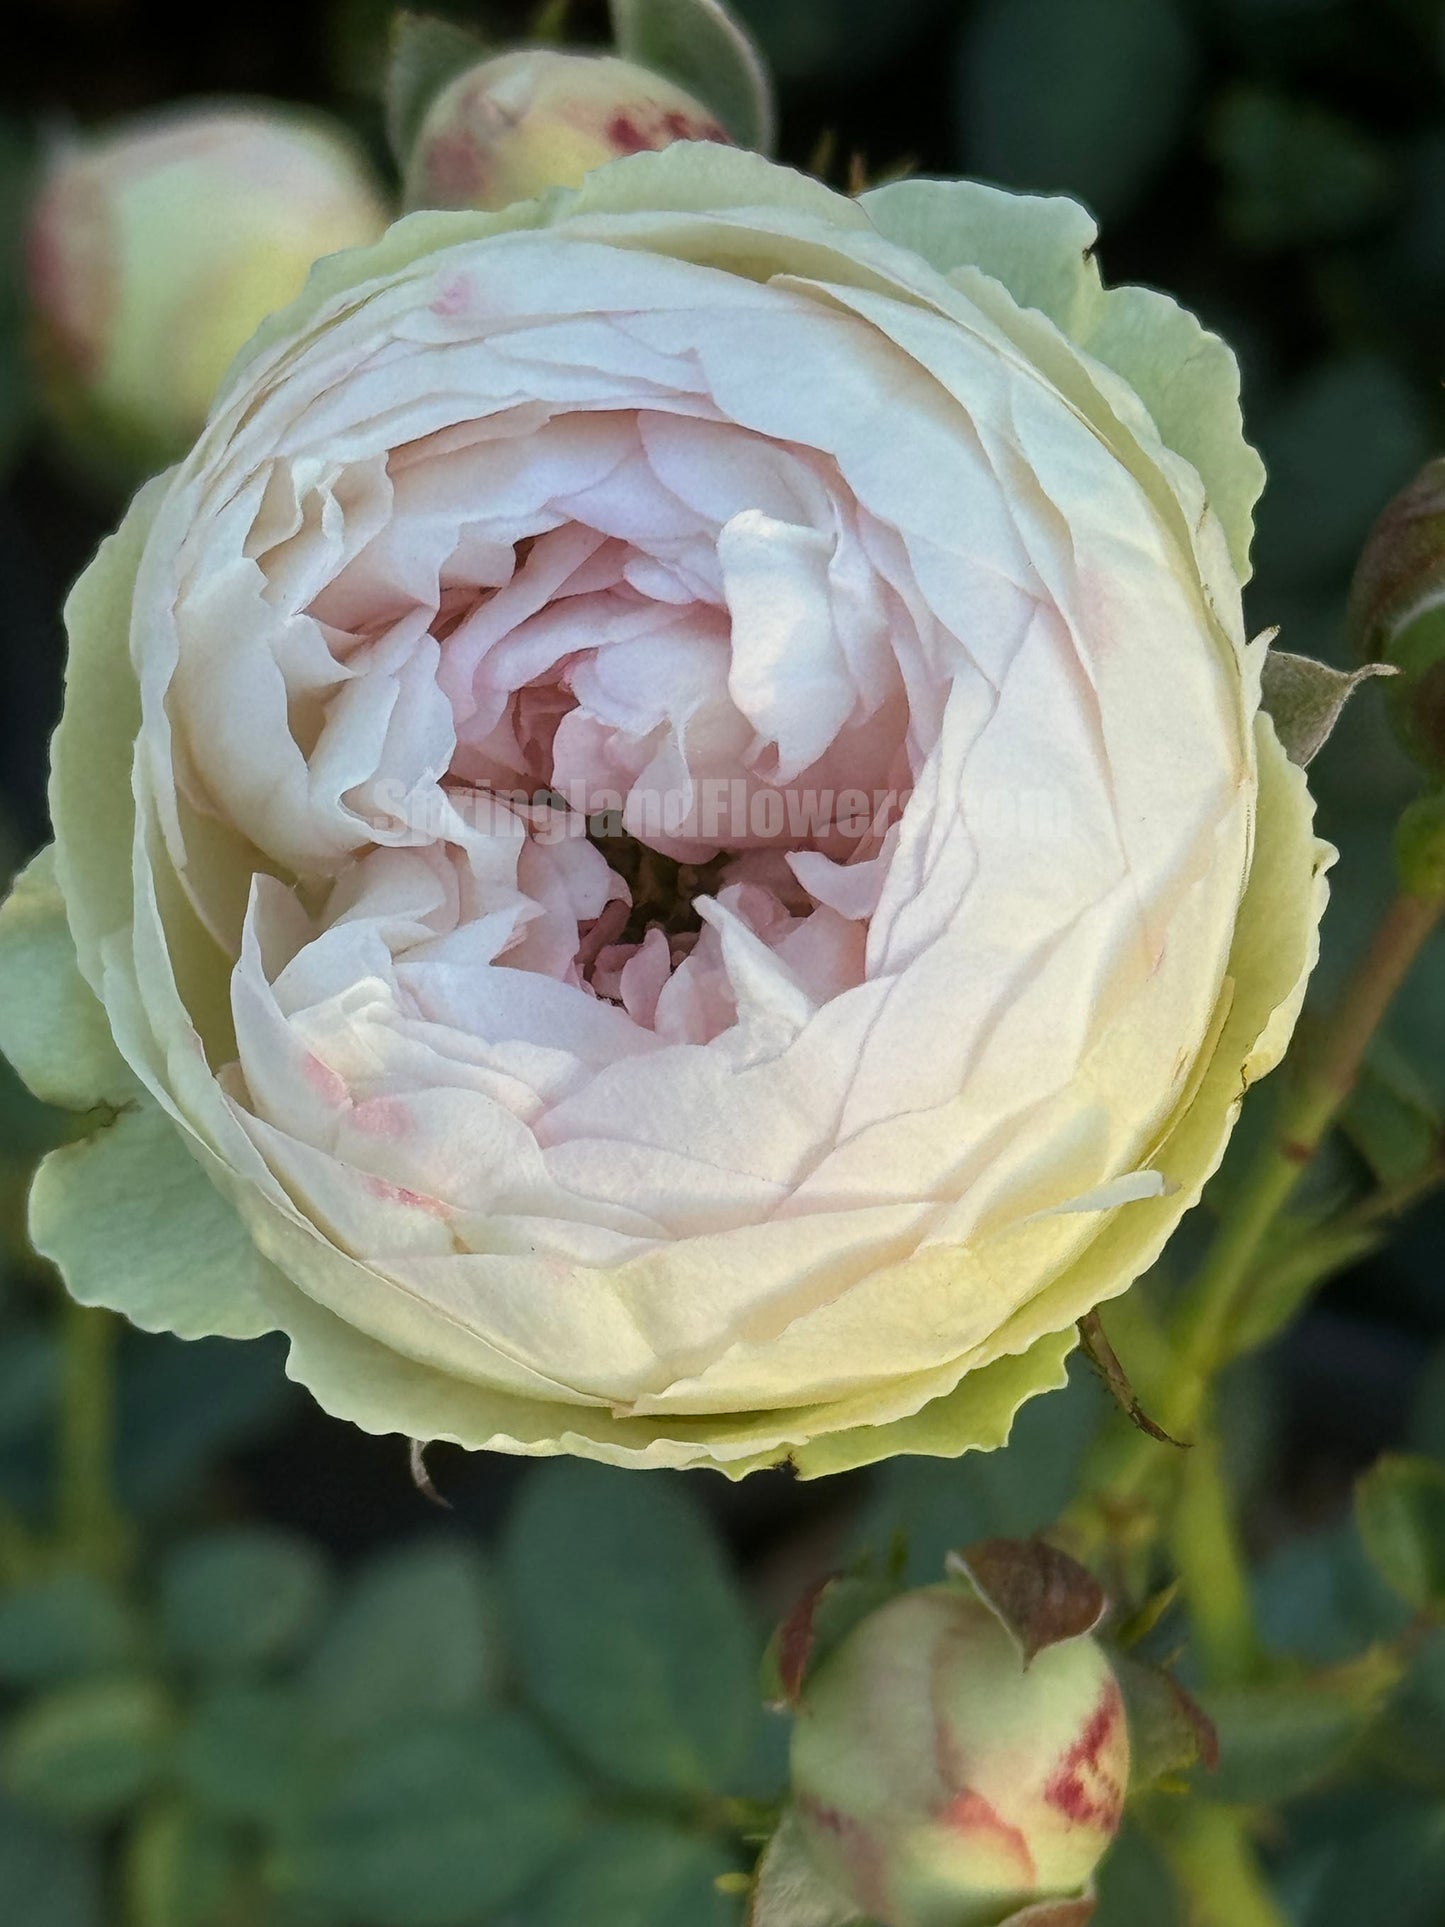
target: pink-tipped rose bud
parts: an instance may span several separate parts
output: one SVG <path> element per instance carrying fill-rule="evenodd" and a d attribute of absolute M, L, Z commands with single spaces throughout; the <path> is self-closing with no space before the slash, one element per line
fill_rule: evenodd
<path fill-rule="evenodd" d="M 277 107 L 189 106 L 65 146 L 52 162 L 33 211 L 28 238 L 28 278 L 42 385 L 57 424 L 80 451 L 119 472 L 161 467 L 193 442 L 228 364 L 262 319 L 291 299 L 318 257 L 377 238 L 389 214 L 368 168 L 348 139 L 320 118 Z"/>
<path fill-rule="evenodd" d="M 1100 1646 L 1087 1634 L 1048 1645 L 1025 1664 L 1017 1639 L 983 1601 L 963 1585 L 945 1584 L 901 1595 L 862 1620 L 806 1679 L 798 1706 L 792 1749 L 794 1808 L 810 1854 L 824 1879 L 882 1927 L 993 1927 L 1032 1907 L 1029 1921 L 1086 1919 L 1090 1878 L 1121 1823 L 1131 1754 L 1122 1695 Z"/>
<path fill-rule="evenodd" d="M 511 52 L 468 69 L 443 89 L 425 115 L 406 169 L 405 196 L 407 207 L 497 209 L 534 197 L 552 186 L 577 186 L 589 171 L 619 157 L 685 140 L 728 142 L 728 133 L 708 109 L 674 83 L 618 57 L 573 54 L 542 48 Z"/>
<path fill-rule="evenodd" d="M 1392 664 L 1400 673 L 1387 684 L 1386 692 L 1402 744 L 1414 761 L 1436 780 L 1445 781 L 1445 458 L 1435 458 L 1385 508 L 1370 533 L 1357 566 L 1350 601 L 1350 622 L 1358 646 L 1368 659 Z"/>

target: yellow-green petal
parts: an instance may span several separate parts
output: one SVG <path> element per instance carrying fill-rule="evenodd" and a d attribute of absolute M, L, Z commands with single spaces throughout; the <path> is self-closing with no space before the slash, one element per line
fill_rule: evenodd
<path fill-rule="evenodd" d="M 53 849 L 47 847 L 22 872 L 0 910 L 0 1050 L 33 1093 L 46 1102 L 76 1111 L 104 1104 L 118 1106 L 137 1094 L 136 1081 L 116 1048 L 103 1007 L 82 978 L 56 876 Z"/>
<path fill-rule="evenodd" d="M 902 1454 L 954 1458 L 973 1450 L 993 1450 L 1005 1445 L 1020 1407 L 1035 1396 L 1063 1388 L 1067 1381 L 1066 1361 L 1078 1341 L 1073 1327 L 1046 1335 L 1019 1355 L 1002 1357 L 965 1375 L 952 1392 L 928 1403 L 914 1416 L 885 1424 L 820 1435 L 791 1453 L 792 1462 L 803 1479 L 825 1476 Z"/>
<path fill-rule="evenodd" d="M 275 1328 L 267 1297 L 266 1265 L 234 1211 L 188 1151 L 176 1127 L 152 1101 L 140 1096 L 95 1134 L 50 1154 L 39 1168 L 31 1195 L 30 1233 L 37 1250 L 57 1264 L 72 1295 L 81 1303 L 117 1310 L 143 1329 L 185 1336 L 255 1337 Z"/>

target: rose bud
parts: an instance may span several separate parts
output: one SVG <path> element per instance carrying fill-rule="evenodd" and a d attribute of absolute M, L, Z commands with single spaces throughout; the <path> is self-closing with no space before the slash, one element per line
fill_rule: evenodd
<path fill-rule="evenodd" d="M 1445 778 L 1445 458 L 1435 458 L 1385 508 L 1370 533 L 1357 566 L 1350 601 L 1350 624 L 1359 648 L 1371 660 L 1389 663 L 1401 672 L 1386 687 L 1401 742 L 1413 760 L 1436 778 Z"/>
<path fill-rule="evenodd" d="M 1402 888 L 1408 894 L 1429 899 L 1445 898 L 1445 791 L 1437 791 L 1416 799 L 1401 816 L 1395 835 L 1396 864 Z"/>
<path fill-rule="evenodd" d="M 295 295 L 317 257 L 377 238 L 389 218 L 378 188 L 352 143 L 320 119 L 276 108 L 194 107 L 128 124 L 58 151 L 39 193 L 28 234 L 28 278 L 42 386 L 56 424 L 80 454 L 113 470 L 154 469 L 183 452 L 197 436 L 223 373 L 260 321 Z"/>
<path fill-rule="evenodd" d="M 1120 1825 L 1131 1753 L 1122 1696 L 1101 1647 L 1086 1635 L 1044 1647 L 1026 1666 L 1017 1641 L 989 1606 L 962 1585 L 942 1584 L 897 1597 L 858 1624 L 804 1683 L 791 1745 L 794 1809 L 818 1873 L 882 1927 L 993 1927 L 1025 1909 L 1058 1900 L 1060 1921 L 1086 1919 L 1088 1882 Z"/>
<path fill-rule="evenodd" d="M 578 185 L 588 172 L 622 155 L 663 148 L 678 140 L 729 142 L 729 135 L 708 109 L 674 83 L 620 58 L 531 49 L 506 54 L 466 70 L 442 90 L 424 118 L 406 170 L 405 196 L 407 207 L 499 209 L 553 187 Z"/>

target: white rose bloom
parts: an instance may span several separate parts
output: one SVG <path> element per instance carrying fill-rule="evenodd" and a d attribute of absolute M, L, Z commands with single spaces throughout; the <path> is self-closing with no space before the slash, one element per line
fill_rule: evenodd
<path fill-rule="evenodd" d="M 327 1407 L 379 1431 L 638 1464 L 828 1471 L 894 1452 L 998 1444 L 1022 1398 L 1060 1382 L 1076 1319 L 1148 1265 L 1217 1162 L 1245 1086 L 1279 1058 L 1313 961 L 1323 865 L 1304 785 L 1259 709 L 1259 659 L 1239 615 L 1258 463 L 1241 439 L 1233 358 L 1163 296 L 1100 286 L 1081 209 L 963 184 L 905 183 L 850 201 L 746 153 L 686 144 L 602 168 L 581 189 L 492 214 L 413 215 L 375 247 L 332 258 L 240 358 L 190 458 L 143 493 L 72 599 L 72 678 L 55 757 L 56 848 L 24 878 L 5 916 L 6 1048 L 45 1095 L 120 1106 L 114 1121 L 42 1168 L 33 1227 L 78 1294 L 183 1334 L 288 1332 L 294 1371 Z"/>

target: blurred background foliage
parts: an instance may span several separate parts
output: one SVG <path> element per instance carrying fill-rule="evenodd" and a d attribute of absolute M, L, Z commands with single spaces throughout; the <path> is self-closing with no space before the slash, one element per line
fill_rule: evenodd
<path fill-rule="evenodd" d="M 768 1625 L 806 1582 L 856 1548 L 905 1534 L 910 1573 L 928 1579 L 951 1544 L 1046 1525 L 1066 1502 L 1087 1435 L 1119 1420 L 1086 1369 L 1067 1393 L 1027 1409 L 1007 1452 L 954 1465 L 908 1461 L 815 1488 L 770 1475 L 743 1485 L 434 1454 L 430 1471 L 454 1509 L 440 1514 L 412 1484 L 403 1446 L 327 1422 L 289 1383 L 275 1346 L 178 1342 L 76 1321 L 23 1240 L 25 1176 L 62 1127 L 0 1074 L 0 1918 L 48 1927 L 736 1927 L 749 1839 L 783 1779 L 782 1731 L 756 1710 L 755 1671 Z M 1270 466 L 1249 605 L 1255 628 L 1280 623 L 1288 648 L 1344 663 L 1343 593 L 1370 520 L 1445 435 L 1445 3 L 1425 0 L 737 0 L 781 77 L 784 157 L 831 170 L 970 172 L 1014 186 L 1074 192 L 1101 216 L 1105 273 L 1169 288 L 1239 350 L 1248 423 Z M 1436 1927 L 1445 1916 L 1445 1640 L 1410 1587 L 1385 1583 L 1398 1491 L 1368 1485 L 1357 1525 L 1349 1491 L 1383 1450 L 1445 1458 L 1445 1214 L 1439 1199 L 1445 1090 L 1445 953 L 1438 942 L 1407 991 L 1322 1172 L 1280 1242 L 1296 1298 L 1350 1256 L 1301 1320 L 1229 1385 L 1230 1477 L 1247 1503 L 1262 1627 L 1285 1667 L 1270 1694 L 1214 1705 L 1226 1740 L 1221 1799 L 1289 1796 L 1265 1836 L 1289 1918 L 1300 1927 Z M 65 130 L 196 93 L 264 94 L 329 104 L 381 152 L 378 82 L 387 0 L 254 0 L 245 9 L 160 6 L 159 0 L 10 0 L 0 136 L 0 874 L 44 837 L 44 743 L 60 702 L 62 593 L 117 510 L 58 462 L 33 409 L 19 268 L 23 214 L 43 144 Z M 1391 888 L 1388 837 L 1413 781 L 1368 695 L 1315 766 L 1324 829 L 1342 848 L 1317 995 L 1326 998 Z M 1099 1927 L 1182 1927 L 1186 1917 L 1156 1847 L 1128 1835 L 1106 1869 Z M 1148 1354 L 1149 1290 L 1114 1334 L 1136 1367 Z M 1265 1087 L 1211 1196 L 1225 1200 L 1270 1100 Z M 1311 1246 L 1311 1213 L 1344 1204 L 1352 1243 Z M 114 1384 L 113 1493 L 96 1461 L 109 1419 L 94 1397 Z M 599 31 L 602 6 L 577 0 L 568 31 Z M 1182 1267 L 1201 1233 L 1189 1225 L 1163 1268 Z M 1176 1613 L 1156 1631 L 1162 1651 L 1188 1639 Z M 495 4 L 490 19 L 519 31 L 531 10 Z"/>

